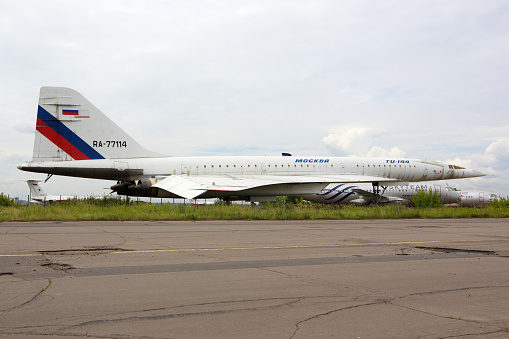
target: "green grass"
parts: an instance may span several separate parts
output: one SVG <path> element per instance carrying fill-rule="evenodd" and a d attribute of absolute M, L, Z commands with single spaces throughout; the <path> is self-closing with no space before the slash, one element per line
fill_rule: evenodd
<path fill-rule="evenodd" d="M 397 205 L 373 207 L 343 206 L 308 204 L 263 204 L 259 207 L 220 204 L 200 206 L 190 205 L 174 205 L 128 204 L 117 202 L 78 201 L 76 202 L 55 203 L 45 206 L 40 205 L 24 206 L 8 206 L 0 207 L 0 222 L 13 221 L 114 221 L 131 221 L 188 220 L 192 221 L 203 220 L 320 220 L 326 219 L 337 220 L 341 219 L 356 220 L 370 219 L 441 218 L 509 218 L 509 206 L 494 206 L 474 208 L 450 208 L 446 207 L 432 208 L 415 208 Z"/>

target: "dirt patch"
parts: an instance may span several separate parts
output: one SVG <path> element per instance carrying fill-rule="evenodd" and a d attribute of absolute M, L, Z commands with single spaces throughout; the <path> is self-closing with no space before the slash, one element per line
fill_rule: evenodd
<path fill-rule="evenodd" d="M 44 262 L 46 263 L 42 263 L 41 266 L 46 267 L 59 271 L 66 271 L 70 269 L 71 269 L 75 268 L 68 264 L 63 264 L 51 262 Z"/>

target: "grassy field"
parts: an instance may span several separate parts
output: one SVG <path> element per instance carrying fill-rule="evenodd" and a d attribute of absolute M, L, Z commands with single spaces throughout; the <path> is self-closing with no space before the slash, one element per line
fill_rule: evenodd
<path fill-rule="evenodd" d="M 309 220 L 330 219 L 334 220 L 347 219 L 353 220 L 372 219 L 429 218 L 509 218 L 509 206 L 505 205 L 473 208 L 454 208 L 450 207 L 428 208 L 415 208 L 397 205 L 370 207 L 344 206 L 309 204 L 263 204 L 258 207 L 220 204 L 214 205 L 176 205 L 128 204 L 116 202 L 79 201 L 75 202 L 55 203 L 44 206 L 40 205 L 24 206 L 12 206 L 0 207 L 0 222 L 13 221 L 83 221 L 87 220 L 108 221 L 135 221 L 186 220 L 190 221 L 207 220 Z"/>

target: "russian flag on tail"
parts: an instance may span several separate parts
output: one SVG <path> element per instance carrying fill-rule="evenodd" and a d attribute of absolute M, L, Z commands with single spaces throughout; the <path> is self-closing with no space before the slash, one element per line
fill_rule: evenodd
<path fill-rule="evenodd" d="M 36 130 L 63 151 L 69 155 L 75 160 L 104 159 L 104 157 L 63 123 L 39 105 L 38 108 L 38 113 L 36 126 Z M 62 113 L 72 111 L 79 113 L 77 110 L 63 110 Z M 80 117 L 79 115 L 75 117 Z"/>
<path fill-rule="evenodd" d="M 90 116 L 88 115 L 81 115 L 79 114 L 79 110 L 67 109 L 63 109 L 62 111 L 62 115 L 67 116 L 71 116 L 75 118 L 90 118 Z"/>
<path fill-rule="evenodd" d="M 62 112 L 63 115 L 68 115 L 75 116 L 79 115 L 79 111 L 77 110 L 63 109 Z"/>

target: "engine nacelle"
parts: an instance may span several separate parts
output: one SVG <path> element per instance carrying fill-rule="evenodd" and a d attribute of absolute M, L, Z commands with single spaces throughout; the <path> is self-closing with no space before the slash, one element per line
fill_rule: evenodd
<path fill-rule="evenodd" d="M 156 183 L 156 179 L 149 179 L 147 180 L 140 180 L 134 181 L 118 182 L 110 188 L 119 195 L 133 196 L 142 197 L 157 197 L 157 188 L 151 187 Z"/>

